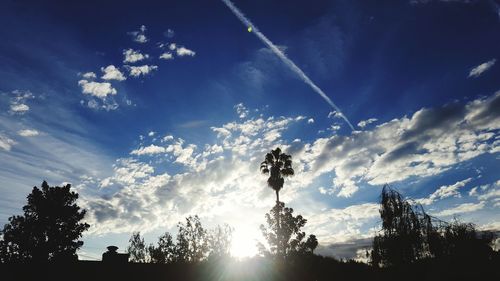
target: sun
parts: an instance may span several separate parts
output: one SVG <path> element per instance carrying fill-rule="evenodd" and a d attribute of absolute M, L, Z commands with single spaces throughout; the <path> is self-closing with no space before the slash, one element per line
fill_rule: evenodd
<path fill-rule="evenodd" d="M 245 228 L 241 228 L 236 230 L 233 236 L 231 250 L 231 255 L 237 258 L 254 257 L 257 253 L 256 240 L 259 234 L 254 231 Z"/>

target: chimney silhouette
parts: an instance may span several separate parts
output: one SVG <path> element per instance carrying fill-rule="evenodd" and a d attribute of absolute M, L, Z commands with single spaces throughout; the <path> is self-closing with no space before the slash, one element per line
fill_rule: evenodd
<path fill-rule="evenodd" d="M 106 263 L 121 264 L 128 263 L 129 255 L 128 253 L 117 253 L 118 247 L 114 246 L 107 246 L 107 251 L 102 254 L 102 262 Z"/>

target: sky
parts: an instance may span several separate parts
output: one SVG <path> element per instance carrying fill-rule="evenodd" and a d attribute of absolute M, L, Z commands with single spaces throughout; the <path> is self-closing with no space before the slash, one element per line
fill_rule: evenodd
<path fill-rule="evenodd" d="M 244 19 L 221 1 L 3 1 L 0 5 L 0 224 L 4 225 L 10 216 L 21 213 L 28 193 L 46 179 L 51 186 L 69 183 L 80 196 L 78 204 L 87 211 L 85 220 L 92 226 L 84 235 L 80 258 L 98 260 L 109 244 L 125 250 L 131 233 L 139 230 L 151 244 L 165 231 L 175 232 L 177 222 L 197 213 L 206 227 L 227 223 L 234 228 L 233 255 L 244 256 L 256 254 L 255 242 L 264 240 L 258 231 L 266 213 L 275 203 L 275 193 L 266 185 L 266 177 L 258 172 L 266 153 L 278 146 L 293 157 L 294 176 L 286 180 L 279 198 L 308 220 L 304 231 L 319 237 L 318 253 L 345 258 L 358 258 L 380 228 L 378 199 L 383 185 L 387 183 L 437 218 L 473 222 L 481 229 L 500 230 L 500 61 L 500 3 L 496 1 L 231 1 Z"/>

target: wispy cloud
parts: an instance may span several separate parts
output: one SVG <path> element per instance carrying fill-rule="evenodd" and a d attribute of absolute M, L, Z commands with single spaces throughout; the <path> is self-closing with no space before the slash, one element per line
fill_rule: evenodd
<path fill-rule="evenodd" d="M 364 128 L 368 125 L 374 122 L 378 121 L 378 119 L 376 118 L 369 118 L 369 119 L 361 121 L 357 124 L 359 128 Z"/>
<path fill-rule="evenodd" d="M 141 25 L 141 26 L 138 31 L 132 31 L 127 33 L 132 36 L 133 41 L 137 42 L 138 43 L 144 43 L 148 42 L 148 38 L 146 37 L 145 33 L 147 29 L 145 25 Z"/>
<path fill-rule="evenodd" d="M 227 0 L 222 0 L 226 5 L 238 18 L 246 27 L 251 27 L 254 34 L 275 54 L 294 72 L 307 84 L 318 94 L 331 106 L 339 113 L 341 117 L 349 126 L 353 131 L 354 129 L 351 123 L 336 104 L 303 72 L 295 63 L 286 56 L 284 52 L 273 43 L 245 16 L 231 1 Z"/>
<path fill-rule="evenodd" d="M 471 212 L 480 210 L 484 208 L 485 207 L 485 203 L 486 202 L 483 201 L 476 203 L 466 203 L 460 204 L 454 207 L 435 213 L 433 213 L 433 215 L 442 217 L 451 216 L 458 214 Z"/>
<path fill-rule="evenodd" d="M 427 198 L 419 199 L 415 200 L 419 203 L 423 205 L 429 205 L 433 203 L 437 200 L 446 198 L 454 196 L 455 197 L 460 197 L 460 193 L 459 193 L 458 189 L 463 187 L 472 180 L 472 178 L 468 178 L 461 181 L 459 181 L 454 184 L 440 187 Z"/>
<path fill-rule="evenodd" d="M 39 131 L 32 129 L 22 129 L 24 130 L 19 130 L 18 133 L 20 136 L 26 137 L 30 137 L 37 136 L 39 135 Z"/>
<path fill-rule="evenodd" d="M 15 143 L 15 141 L 4 135 L 0 133 L 0 148 L 7 151 L 11 151 L 10 150 Z"/>
<path fill-rule="evenodd" d="M 15 90 L 10 93 L 14 96 L 10 98 L 10 113 L 15 114 L 22 115 L 29 111 L 30 107 L 27 105 L 27 101 L 35 98 L 33 94 L 29 91 Z"/>
<path fill-rule="evenodd" d="M 475 67 L 471 69 L 468 76 L 469 78 L 471 77 L 476 78 L 478 77 L 488 70 L 495 64 L 496 60 L 497 59 L 492 59 Z"/>

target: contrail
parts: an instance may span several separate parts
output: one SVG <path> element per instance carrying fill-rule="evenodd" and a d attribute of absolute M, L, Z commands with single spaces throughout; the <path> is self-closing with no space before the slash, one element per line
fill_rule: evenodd
<path fill-rule="evenodd" d="M 308 77 L 295 63 L 291 60 L 274 44 L 262 33 L 259 30 L 233 3 L 229 0 L 222 0 L 226 5 L 238 18 L 246 27 L 251 27 L 252 30 L 263 43 L 268 46 L 271 51 L 276 55 L 293 71 L 307 84 L 318 94 L 331 106 L 335 109 L 342 119 L 344 119 L 351 129 L 354 130 L 353 126 L 337 105 Z"/>

